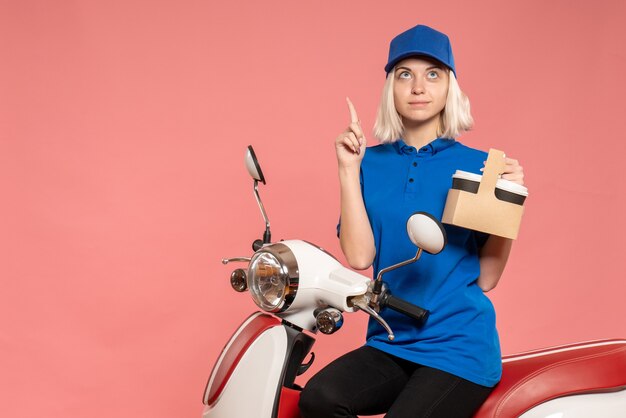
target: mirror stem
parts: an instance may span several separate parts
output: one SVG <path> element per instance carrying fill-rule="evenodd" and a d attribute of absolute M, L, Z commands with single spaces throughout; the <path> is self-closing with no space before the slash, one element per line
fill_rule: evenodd
<path fill-rule="evenodd" d="M 258 180 L 254 179 L 254 194 L 258 205 L 260 209 L 265 222 L 266 227 L 265 231 L 263 235 L 263 243 L 270 243 L 271 241 L 270 223 L 259 195 L 258 190 Z"/>
<path fill-rule="evenodd" d="M 417 261 L 420 257 L 422 253 L 422 249 L 418 248 L 416 255 L 412 259 L 406 260 L 402 262 L 385 268 L 379 271 L 374 286 L 372 293 L 375 295 L 380 295 L 382 288 L 382 276 L 389 271 L 393 270 L 406 265 Z"/>

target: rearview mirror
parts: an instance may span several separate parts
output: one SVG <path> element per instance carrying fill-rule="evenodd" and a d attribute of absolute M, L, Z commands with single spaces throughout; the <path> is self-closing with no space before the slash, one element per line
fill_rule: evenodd
<path fill-rule="evenodd" d="M 259 164 L 253 149 L 250 144 L 247 149 L 245 160 L 246 167 L 251 177 L 255 180 L 260 181 L 264 184 L 266 184 L 265 179 Z"/>
<path fill-rule="evenodd" d="M 423 212 L 417 212 L 410 217 L 407 222 L 407 232 L 411 240 L 417 247 L 430 254 L 437 254 L 443 250 L 447 242 L 446 234 L 442 224 L 430 214 Z"/>

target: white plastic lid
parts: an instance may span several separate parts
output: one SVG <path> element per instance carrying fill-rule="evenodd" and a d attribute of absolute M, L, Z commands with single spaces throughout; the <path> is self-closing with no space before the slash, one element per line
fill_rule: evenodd
<path fill-rule="evenodd" d="M 528 189 L 524 186 L 523 186 L 511 181 L 503 179 L 498 179 L 496 185 L 497 188 L 516 194 L 528 197 Z M 454 173 L 453 178 L 458 178 L 477 182 L 481 182 L 482 176 L 477 174 L 460 170 L 456 170 L 455 175 Z"/>

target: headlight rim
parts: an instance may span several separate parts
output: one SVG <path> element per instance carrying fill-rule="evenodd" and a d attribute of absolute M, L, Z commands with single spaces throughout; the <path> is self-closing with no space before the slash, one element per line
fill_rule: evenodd
<path fill-rule="evenodd" d="M 268 253 L 275 257 L 280 265 L 282 272 L 286 274 L 287 283 L 285 287 L 284 294 L 281 303 L 274 308 L 269 310 L 262 306 L 253 298 L 256 305 L 266 312 L 277 313 L 285 312 L 292 305 L 297 293 L 299 282 L 299 271 L 297 261 L 292 251 L 287 245 L 280 243 L 277 243 L 265 246 L 260 249 L 253 255 L 249 264 L 247 278 L 247 283 L 249 291 L 253 290 L 252 281 L 255 276 L 251 270 L 253 263 L 262 253 Z"/>

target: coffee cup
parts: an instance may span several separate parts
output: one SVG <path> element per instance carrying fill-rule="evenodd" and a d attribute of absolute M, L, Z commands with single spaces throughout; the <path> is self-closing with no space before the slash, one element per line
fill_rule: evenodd
<path fill-rule="evenodd" d="M 522 205 L 528 194 L 528 189 L 525 187 L 514 182 L 499 178 L 496 183 L 495 194 L 497 199 L 518 205 Z M 482 176 L 477 174 L 460 170 L 457 170 L 453 176 L 453 181 L 452 188 L 472 193 L 477 193 L 478 191 Z"/>

